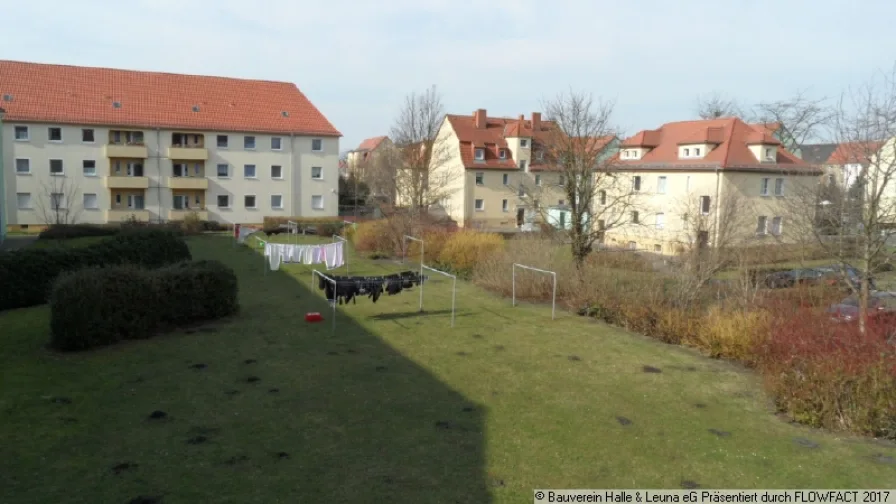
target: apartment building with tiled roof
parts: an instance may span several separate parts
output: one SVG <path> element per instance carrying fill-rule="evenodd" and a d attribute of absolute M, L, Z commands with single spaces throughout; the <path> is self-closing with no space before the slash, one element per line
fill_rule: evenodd
<path fill-rule="evenodd" d="M 488 117 L 486 109 L 479 109 L 469 115 L 446 115 L 437 137 L 449 154 L 441 169 L 454 174 L 454 184 L 442 204 L 447 214 L 461 225 L 492 230 L 514 230 L 546 218 L 553 225 L 564 228 L 567 224 L 566 215 L 567 198 L 563 189 L 564 175 L 544 161 L 544 145 L 555 126 L 554 122 L 542 120 L 540 112 L 533 112 L 528 120 L 522 114 L 518 118 Z M 598 139 L 609 150 L 615 146 L 616 138 Z"/>
<path fill-rule="evenodd" d="M 635 197 L 624 225 L 607 231 L 606 244 L 675 255 L 690 243 L 712 245 L 726 233 L 727 239 L 736 234 L 739 244 L 759 243 L 788 239 L 787 214 L 793 207 L 787 204 L 788 195 L 814 188 L 821 173 L 819 168 L 804 161 L 788 150 L 766 126 L 748 124 L 736 118 L 667 123 L 655 130 L 641 131 L 622 142 L 615 170 L 631 179 L 631 190 Z"/>
<path fill-rule="evenodd" d="M 7 221 L 11 227 L 47 224 L 47 215 L 63 209 L 72 221 L 94 223 L 118 222 L 128 219 L 155 221 L 180 220 L 194 210 L 204 219 L 228 223 L 260 223 L 265 215 L 302 216 L 337 216 L 338 143 L 341 134 L 293 83 L 6 61 L 0 61 L 0 104 L 7 112 L 2 128 Z"/>

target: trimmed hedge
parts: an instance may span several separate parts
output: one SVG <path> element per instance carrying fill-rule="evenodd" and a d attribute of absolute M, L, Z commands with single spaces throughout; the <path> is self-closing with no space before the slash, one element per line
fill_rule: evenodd
<path fill-rule="evenodd" d="M 326 217 L 322 218 L 281 217 L 274 217 L 266 216 L 263 220 L 263 229 L 270 230 L 286 226 L 288 221 L 292 221 L 297 223 L 301 229 L 311 227 L 316 228 L 316 234 L 322 236 L 329 236 L 335 234 L 341 234 L 344 224 L 341 218 Z"/>
<path fill-rule="evenodd" d="M 133 264 L 148 267 L 157 267 L 191 259 L 190 251 L 179 234 L 170 230 L 145 228 L 141 229 L 122 229 L 118 234 L 98 243 L 83 248 L 69 248 L 25 249 L 0 253 L 0 307 L 0 311 L 4 310 L 46 304 L 53 283 L 60 274 L 87 267 L 123 264 Z"/>
<path fill-rule="evenodd" d="M 119 226 L 84 224 L 54 224 L 39 233 L 39 239 L 69 239 L 87 237 L 91 237 L 112 236 L 117 234 L 122 230 Z"/>
<path fill-rule="evenodd" d="M 238 283 L 234 271 L 217 261 L 188 261 L 153 270 L 124 265 L 103 268 L 93 267 L 61 275 L 54 285 L 50 298 L 51 346 L 62 351 L 77 351 L 111 344 L 124 340 L 148 338 L 159 332 L 194 323 L 220 318 L 238 312 Z"/>

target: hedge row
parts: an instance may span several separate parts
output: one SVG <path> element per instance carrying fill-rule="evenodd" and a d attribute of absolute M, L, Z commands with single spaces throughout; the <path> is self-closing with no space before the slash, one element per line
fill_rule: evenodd
<path fill-rule="evenodd" d="M 50 297 L 52 346 L 63 351 L 83 350 L 131 339 L 145 339 L 161 331 L 190 324 L 219 318 L 235 313 L 238 309 L 238 284 L 234 271 L 217 261 L 187 261 L 152 270 L 130 265 L 122 265 L 103 268 L 93 267 L 64 274 L 55 283 Z"/>
<path fill-rule="evenodd" d="M 317 235 L 326 236 L 337 234 L 341 234 L 344 226 L 343 220 L 331 217 L 319 218 L 285 217 L 276 216 L 272 217 L 264 217 L 263 222 L 263 230 L 270 230 L 286 226 L 288 221 L 296 222 L 302 230 L 311 227 L 315 227 Z"/>
<path fill-rule="evenodd" d="M 91 237 L 112 236 L 118 234 L 121 230 L 121 226 L 111 225 L 77 224 L 55 224 L 48 227 L 39 233 L 39 239 L 69 239 L 87 237 Z"/>
<path fill-rule="evenodd" d="M 192 258 L 189 249 L 179 234 L 170 230 L 148 228 L 144 229 L 123 229 L 116 235 L 90 246 L 79 248 L 52 248 L 42 249 L 30 248 L 0 253 L 0 306 L 2 310 L 38 305 L 46 302 L 53 283 L 60 274 L 87 267 L 123 264 L 133 264 L 148 267 L 158 267 Z"/>

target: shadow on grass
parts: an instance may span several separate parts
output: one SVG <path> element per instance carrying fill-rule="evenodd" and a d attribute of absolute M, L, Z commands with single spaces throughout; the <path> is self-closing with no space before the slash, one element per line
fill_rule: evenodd
<path fill-rule="evenodd" d="M 425 310 L 421 313 L 417 308 L 412 311 L 397 313 L 385 313 L 366 317 L 371 320 L 384 321 L 391 321 L 405 319 L 410 319 L 424 317 L 428 315 L 451 315 L 451 310 Z M 471 314 L 463 312 L 455 312 L 455 317 L 467 317 Z"/>

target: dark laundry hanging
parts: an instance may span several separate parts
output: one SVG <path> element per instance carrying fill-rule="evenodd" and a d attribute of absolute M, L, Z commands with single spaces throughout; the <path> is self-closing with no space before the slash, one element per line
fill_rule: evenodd
<path fill-rule="evenodd" d="M 320 275 L 318 286 L 320 290 L 324 290 L 327 298 L 341 304 L 346 304 L 350 302 L 357 305 L 357 297 L 365 294 L 375 303 L 383 293 L 391 296 L 425 282 L 428 278 L 412 271 L 405 271 L 400 273 L 381 276 L 366 277 L 354 276 L 350 277 L 336 276 L 330 277 L 335 283 L 335 287 L 332 282 Z"/>

